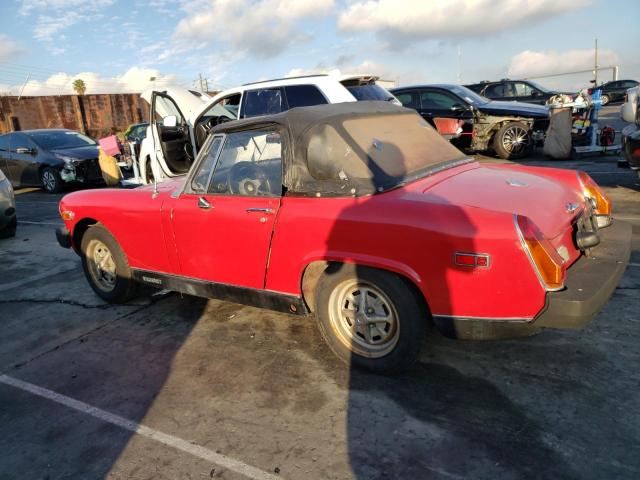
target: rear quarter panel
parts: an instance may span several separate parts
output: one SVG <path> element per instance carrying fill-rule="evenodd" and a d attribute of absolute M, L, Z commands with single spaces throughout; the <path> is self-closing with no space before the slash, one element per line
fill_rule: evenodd
<path fill-rule="evenodd" d="M 544 305 L 545 294 L 520 244 L 511 215 L 450 204 L 444 199 L 422 194 L 423 185 L 415 185 L 413 190 L 406 188 L 365 198 L 284 198 L 275 228 L 267 277 L 267 289 L 301 295 L 301 277 L 307 265 L 318 260 L 347 262 L 390 270 L 409 278 L 425 296 L 432 314 L 482 317 L 533 318 Z M 475 268 L 455 266 L 454 252 L 488 253 L 492 261 L 488 268 Z"/>

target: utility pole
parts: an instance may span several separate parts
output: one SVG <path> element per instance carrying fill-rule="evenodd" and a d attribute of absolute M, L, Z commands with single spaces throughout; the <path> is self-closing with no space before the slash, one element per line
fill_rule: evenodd
<path fill-rule="evenodd" d="M 204 92 L 204 85 L 203 78 L 201 73 L 198 74 L 199 85 L 200 91 Z"/>
<path fill-rule="evenodd" d="M 594 80 L 594 87 L 598 87 L 598 41 L 596 37 L 595 42 L 595 59 Z"/>

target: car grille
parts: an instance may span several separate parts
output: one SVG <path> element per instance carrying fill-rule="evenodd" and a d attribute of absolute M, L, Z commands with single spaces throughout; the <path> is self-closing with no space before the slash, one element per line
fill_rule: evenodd
<path fill-rule="evenodd" d="M 76 165 L 76 175 L 78 178 L 82 178 L 86 181 L 90 182 L 102 180 L 102 172 L 99 165 L 98 159 L 92 159 L 81 162 Z"/>

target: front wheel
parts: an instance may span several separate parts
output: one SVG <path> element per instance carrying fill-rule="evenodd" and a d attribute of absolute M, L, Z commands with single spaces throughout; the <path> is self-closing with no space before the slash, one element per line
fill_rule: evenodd
<path fill-rule="evenodd" d="M 530 154 L 533 145 L 530 128 L 526 124 L 519 122 L 507 122 L 495 133 L 493 145 L 495 151 L 500 158 L 507 159 L 517 159 L 525 157 Z"/>
<path fill-rule="evenodd" d="M 57 193 L 61 190 L 62 186 L 62 180 L 60 174 L 56 169 L 49 167 L 45 167 L 41 172 L 40 176 L 41 184 L 44 190 L 49 193 Z"/>
<path fill-rule="evenodd" d="M 131 271 L 124 253 L 115 239 L 102 225 L 98 224 L 90 227 L 83 236 L 81 242 L 82 264 L 88 282 L 97 295 L 109 303 L 123 303 L 135 296 L 136 292 L 136 284 L 132 277 Z"/>
<path fill-rule="evenodd" d="M 316 296 L 316 315 L 320 332 L 332 350 L 341 360 L 349 365 L 381 373 L 391 373 L 405 370 L 416 361 L 425 335 L 426 325 L 426 315 L 417 295 L 402 278 L 393 273 L 370 268 L 344 264 L 329 267 L 319 281 Z"/>
<path fill-rule="evenodd" d="M 601 95 L 601 105 L 604 106 L 611 102 L 609 95 L 605 94 Z"/>

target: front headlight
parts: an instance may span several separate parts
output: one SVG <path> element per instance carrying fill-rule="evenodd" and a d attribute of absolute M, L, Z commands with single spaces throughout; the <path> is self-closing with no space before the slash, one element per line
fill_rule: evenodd
<path fill-rule="evenodd" d="M 54 154 L 55 157 L 65 162 L 65 168 L 75 168 L 75 165 L 81 160 L 76 158 L 60 154 Z"/>

